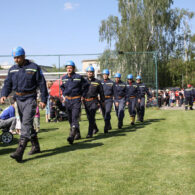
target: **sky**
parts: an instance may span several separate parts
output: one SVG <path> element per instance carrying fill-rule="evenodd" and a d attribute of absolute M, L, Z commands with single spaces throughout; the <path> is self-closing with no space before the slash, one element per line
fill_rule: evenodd
<path fill-rule="evenodd" d="M 105 42 L 99 42 L 99 28 L 102 20 L 107 19 L 109 15 L 119 15 L 118 11 L 117 0 L 32 0 L 0 0 L 0 55 L 11 55 L 12 48 L 19 46 L 22 46 L 25 50 L 27 55 L 46 54 L 83 54 L 100 53 L 104 51 L 107 46 Z M 175 0 L 173 7 L 184 8 L 195 12 L 195 5 L 194 0 Z M 47 65 L 58 64 L 58 57 L 33 57 L 36 63 Z M 88 56 L 76 57 L 72 56 L 62 57 L 60 63 L 64 64 L 66 60 L 72 59 L 76 61 L 78 68 L 81 69 L 81 60 L 86 59 L 93 59 L 97 57 L 96 55 L 92 56 Z M 13 63 L 13 58 L 0 58 L 0 64 Z M 195 17 L 190 23 L 191 28 L 193 33 L 195 33 Z"/>

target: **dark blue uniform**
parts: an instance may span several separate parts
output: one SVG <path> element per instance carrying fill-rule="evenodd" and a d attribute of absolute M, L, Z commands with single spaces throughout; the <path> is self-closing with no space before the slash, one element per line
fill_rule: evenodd
<path fill-rule="evenodd" d="M 184 90 L 185 102 L 185 110 L 189 109 L 188 108 L 188 104 L 191 110 L 194 108 L 192 108 L 193 106 L 193 96 L 194 98 L 193 89 L 192 88 L 188 88 Z"/>
<path fill-rule="evenodd" d="M 33 127 L 33 120 L 36 110 L 36 101 L 37 93 L 36 91 L 39 87 L 41 94 L 41 101 L 45 103 L 47 102 L 48 93 L 47 90 L 46 83 L 42 72 L 39 66 L 36 64 L 28 60 L 26 60 L 25 65 L 21 66 L 17 65 L 12 66 L 9 70 L 8 75 L 5 81 L 4 82 L 4 86 L 2 90 L 1 95 L 6 97 L 10 94 L 12 90 L 15 91 L 15 97 L 17 102 L 21 123 L 21 138 L 25 138 L 29 139 L 32 137 L 36 136 L 36 132 Z"/>
<path fill-rule="evenodd" d="M 114 86 L 114 95 L 115 109 L 118 120 L 118 128 L 121 128 L 123 124 L 124 113 L 126 101 L 126 84 L 120 80 L 117 84 L 115 81 Z M 116 102 L 118 102 L 118 106 L 116 106 Z"/>
<path fill-rule="evenodd" d="M 152 97 L 148 89 L 144 83 L 137 83 L 137 84 L 139 88 L 140 99 L 140 103 L 137 102 L 137 107 L 138 121 L 139 119 L 142 123 L 144 119 L 145 109 L 145 96 L 147 93 L 147 98 L 151 98 Z"/>
<path fill-rule="evenodd" d="M 136 102 L 138 98 L 140 98 L 139 90 L 137 84 L 133 81 L 132 83 L 128 83 L 127 85 L 126 100 L 128 103 L 128 108 L 130 116 L 134 118 L 136 114 Z M 134 124 L 134 121 L 133 122 Z"/>
<path fill-rule="evenodd" d="M 95 119 L 96 112 L 98 108 L 98 102 L 100 101 L 100 104 L 104 104 L 105 97 L 104 96 L 103 88 L 100 81 L 94 78 L 90 79 L 92 80 L 87 79 L 87 81 L 89 85 L 88 91 L 84 100 L 84 103 L 87 116 L 89 123 L 88 133 L 87 138 L 89 138 L 93 136 L 93 132 L 96 133 L 98 132 L 98 129 L 96 124 Z M 99 101 L 98 99 L 98 95 L 100 96 L 100 100 Z"/>
<path fill-rule="evenodd" d="M 73 143 L 75 135 L 78 133 L 80 133 L 79 126 L 79 117 L 81 109 L 81 97 L 86 97 L 86 94 L 88 90 L 88 86 L 89 86 L 87 82 L 81 75 L 74 73 L 69 77 L 68 74 L 62 77 L 62 83 L 61 87 L 62 93 L 65 98 L 65 105 L 67 110 L 69 122 L 71 129 L 70 135 L 68 138 L 69 143 Z"/>
<path fill-rule="evenodd" d="M 102 84 L 105 97 L 105 102 L 103 107 L 102 105 L 102 110 L 105 122 L 104 132 L 107 133 L 108 131 L 108 130 L 112 129 L 110 122 L 111 118 L 111 114 L 110 114 L 112 109 L 113 101 L 114 90 L 113 88 L 114 82 L 108 78 L 107 80 L 102 80 L 101 83 Z"/>

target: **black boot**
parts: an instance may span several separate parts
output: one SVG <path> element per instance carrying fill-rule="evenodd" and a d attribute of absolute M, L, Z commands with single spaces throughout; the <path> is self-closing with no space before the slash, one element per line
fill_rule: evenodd
<path fill-rule="evenodd" d="M 81 139 L 80 129 L 77 129 L 76 136 L 75 134 L 74 140 L 78 140 Z"/>
<path fill-rule="evenodd" d="M 97 129 L 95 129 L 93 130 L 93 134 L 97 134 L 99 131 L 98 127 Z"/>
<path fill-rule="evenodd" d="M 76 127 L 74 126 L 72 126 L 71 130 L 70 135 L 67 139 L 67 141 L 70 143 L 68 144 L 73 144 L 75 135 L 76 135 Z"/>
<path fill-rule="evenodd" d="M 87 138 L 92 138 L 93 136 L 93 131 L 92 127 L 89 127 L 88 129 L 88 133 L 86 137 Z"/>
<path fill-rule="evenodd" d="M 93 134 L 97 134 L 99 131 L 98 127 L 97 126 L 95 122 L 93 130 Z"/>
<path fill-rule="evenodd" d="M 108 121 L 108 130 L 112 130 L 112 127 L 110 121 Z"/>
<path fill-rule="evenodd" d="M 38 153 L 40 153 L 40 147 L 39 143 L 38 138 L 39 137 L 35 136 L 31 138 L 31 142 L 32 146 L 31 151 L 27 154 L 32 155 Z"/>
<path fill-rule="evenodd" d="M 108 133 L 109 127 L 109 121 L 105 121 L 104 132 L 105 134 Z"/>
<path fill-rule="evenodd" d="M 120 121 L 118 121 L 118 129 L 122 129 L 122 122 Z"/>
<path fill-rule="evenodd" d="M 14 159 L 18 162 L 22 162 L 23 154 L 29 140 L 30 139 L 24 138 L 20 138 L 18 147 L 15 152 L 10 155 L 10 157 Z"/>

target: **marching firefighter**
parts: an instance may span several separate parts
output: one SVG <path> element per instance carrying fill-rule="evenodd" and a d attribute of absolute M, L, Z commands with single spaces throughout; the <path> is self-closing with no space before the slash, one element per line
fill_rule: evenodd
<path fill-rule="evenodd" d="M 152 96 L 151 95 L 148 89 L 144 83 L 142 83 L 142 81 L 140 80 L 142 80 L 141 76 L 137 76 L 136 79 L 137 85 L 139 89 L 140 93 L 139 91 L 140 95 L 140 101 L 137 102 L 137 116 L 139 121 L 142 122 L 144 121 L 145 107 L 145 96 L 147 93 L 147 98 L 151 101 Z"/>
<path fill-rule="evenodd" d="M 41 99 L 40 106 L 42 109 L 46 106 L 48 94 L 45 79 L 41 70 L 38 65 L 25 58 L 25 52 L 22 47 L 18 47 L 13 50 L 12 55 L 16 64 L 12 66 L 9 70 L 8 75 L 4 82 L 4 86 L 1 93 L 1 103 L 3 103 L 8 95 L 13 91 L 15 91 L 15 96 L 17 103 L 21 124 L 21 134 L 18 147 L 14 153 L 9 156 L 14 159 L 18 162 L 22 162 L 23 154 L 29 140 L 31 141 L 32 145 L 31 152 L 30 150 L 29 155 L 35 154 L 40 152 L 40 148 L 38 140 L 37 134 L 33 126 L 33 120 L 35 115 L 37 103 L 36 101 L 37 95 L 36 89 L 39 88 L 41 93 Z"/>
<path fill-rule="evenodd" d="M 121 81 L 121 75 L 120 73 L 116 73 L 114 77 L 115 77 L 114 90 L 114 99 L 115 109 L 118 120 L 118 128 L 121 129 L 123 125 L 124 112 L 125 108 L 126 98 L 126 85 L 125 83 Z"/>
<path fill-rule="evenodd" d="M 89 85 L 88 91 L 85 97 L 83 100 L 87 116 L 89 122 L 88 133 L 86 138 L 92 138 L 93 136 L 93 134 L 95 134 L 99 131 L 96 124 L 95 119 L 96 112 L 98 108 L 98 101 L 102 106 L 104 103 L 104 95 L 103 88 L 100 81 L 94 77 L 94 68 L 91 66 L 90 66 L 86 69 L 87 75 L 87 81 Z M 99 96 L 99 101 L 98 99 L 98 94 Z"/>
<path fill-rule="evenodd" d="M 102 73 L 103 75 L 103 79 L 101 83 L 103 87 L 105 98 L 105 102 L 103 107 L 102 105 L 102 111 L 105 123 L 104 129 L 104 133 L 108 133 L 109 132 L 107 131 L 112 129 L 110 121 L 111 119 L 111 114 L 110 114 L 112 109 L 113 101 L 113 96 L 114 92 L 113 87 L 114 83 L 113 81 L 109 79 L 109 71 L 108 69 L 104 69 Z"/>
<path fill-rule="evenodd" d="M 140 96 L 138 87 L 136 83 L 133 79 L 133 75 L 132 74 L 128 74 L 130 75 L 127 75 L 127 86 L 126 99 L 126 103 L 128 106 L 129 113 L 131 118 L 131 125 L 134 125 L 135 124 L 136 108 L 136 103 L 137 101 L 140 102 Z"/>
<path fill-rule="evenodd" d="M 189 84 L 188 84 L 186 89 L 184 90 L 185 102 L 185 110 L 188 110 L 188 105 L 191 111 L 192 109 L 193 111 L 193 98 L 194 94 L 193 93 L 193 89 L 191 85 Z"/>
<path fill-rule="evenodd" d="M 66 71 L 67 69 L 67 73 L 66 75 L 62 77 L 62 85 L 60 86 L 64 98 L 65 106 L 67 110 L 69 123 L 70 125 L 70 134 L 67 140 L 72 145 L 75 139 L 79 139 L 81 138 L 79 124 L 79 118 L 81 110 L 81 97 L 86 97 L 86 94 L 88 90 L 88 86 L 89 86 L 86 80 L 80 75 L 75 73 L 75 63 L 72 61 L 68 61 L 65 63 Z"/>

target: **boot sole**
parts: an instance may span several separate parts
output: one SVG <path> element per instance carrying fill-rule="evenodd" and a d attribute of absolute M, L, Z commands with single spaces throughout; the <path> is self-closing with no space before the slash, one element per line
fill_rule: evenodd
<path fill-rule="evenodd" d="M 10 155 L 11 158 L 14 159 L 19 163 L 23 162 L 22 161 L 22 159 L 18 159 L 17 157 Z"/>

